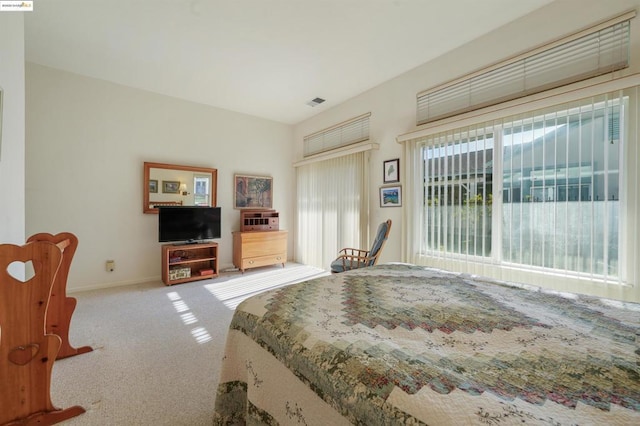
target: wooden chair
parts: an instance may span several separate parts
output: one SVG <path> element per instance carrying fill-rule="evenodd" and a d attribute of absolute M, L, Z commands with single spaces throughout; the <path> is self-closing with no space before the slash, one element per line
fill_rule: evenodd
<path fill-rule="evenodd" d="M 61 359 L 89 352 L 93 350 L 90 346 L 85 346 L 78 348 L 72 347 L 69 340 L 69 333 L 71 318 L 78 301 L 74 298 L 66 296 L 66 289 L 69 271 L 75 253 L 78 245 L 78 238 L 72 233 L 65 232 L 54 235 L 47 233 L 40 233 L 33 235 L 27 239 L 27 242 L 46 241 L 56 244 L 62 250 L 62 261 L 54 282 L 49 302 L 49 306 L 46 316 L 46 332 L 53 334 L 58 335 L 62 341 L 60 349 L 57 355 L 57 359 Z"/>
<path fill-rule="evenodd" d="M 41 241 L 29 243 L 23 246 L 7 244 L 0 245 L 0 424 L 38 424 L 51 425 L 81 414 L 85 411 L 81 406 L 75 406 L 62 410 L 53 406 L 49 395 L 52 367 L 61 344 L 60 336 L 45 333 L 45 320 L 48 303 L 55 276 L 61 262 L 62 251 L 54 243 Z M 33 277 L 24 282 L 10 275 L 8 270 L 10 263 L 17 262 L 31 262 L 36 273 Z"/>
<path fill-rule="evenodd" d="M 370 250 L 350 248 L 344 248 L 338 253 L 338 257 L 331 263 L 331 273 L 338 273 L 346 271 L 374 265 L 377 263 L 380 254 L 385 243 L 388 238 L 390 232 L 392 221 L 388 220 L 379 225 L 374 241 Z"/>

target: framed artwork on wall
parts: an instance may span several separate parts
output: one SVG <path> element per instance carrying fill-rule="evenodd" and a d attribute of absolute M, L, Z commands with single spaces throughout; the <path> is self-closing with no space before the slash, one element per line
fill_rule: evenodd
<path fill-rule="evenodd" d="M 150 179 L 149 182 L 149 192 L 152 193 L 158 193 L 158 180 L 154 180 Z"/>
<path fill-rule="evenodd" d="M 384 161 L 383 168 L 383 182 L 388 183 L 399 182 L 399 159 L 393 159 L 391 160 Z"/>
<path fill-rule="evenodd" d="M 396 186 L 380 187 L 380 207 L 400 207 L 402 204 L 401 186 Z"/>
<path fill-rule="evenodd" d="M 273 178 L 266 176 L 253 176 L 236 174 L 234 177 L 234 209 L 241 209 L 253 208 L 257 209 L 273 209 Z"/>
<path fill-rule="evenodd" d="M 180 185 L 180 181 L 164 181 L 163 179 L 162 184 L 163 184 L 162 188 L 162 192 L 165 193 L 175 194 L 179 194 Z"/>

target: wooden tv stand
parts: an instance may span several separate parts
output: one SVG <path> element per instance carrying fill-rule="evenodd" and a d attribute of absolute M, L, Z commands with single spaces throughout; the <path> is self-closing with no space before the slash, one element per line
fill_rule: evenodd
<path fill-rule="evenodd" d="M 243 272 L 246 269 L 277 264 L 284 266 L 287 260 L 287 231 L 263 231 L 233 232 L 233 264 Z"/>
<path fill-rule="evenodd" d="M 171 285 L 205 279 L 213 278 L 218 276 L 218 243 L 200 243 L 198 244 L 178 244 L 180 245 L 168 244 L 162 245 L 162 276 L 163 282 L 167 285 Z"/>

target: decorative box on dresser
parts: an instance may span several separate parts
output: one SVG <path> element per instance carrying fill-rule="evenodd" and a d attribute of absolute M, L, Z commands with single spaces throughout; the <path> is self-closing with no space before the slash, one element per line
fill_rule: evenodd
<path fill-rule="evenodd" d="M 279 230 L 279 213 L 274 210 L 241 210 L 240 232 L 251 231 L 268 231 Z"/>
<path fill-rule="evenodd" d="M 277 264 L 285 265 L 287 258 L 287 231 L 279 230 L 273 230 L 271 231 L 248 231 L 244 232 L 240 231 L 233 232 L 233 262 L 235 267 L 239 268 L 242 272 L 246 269 Z"/>

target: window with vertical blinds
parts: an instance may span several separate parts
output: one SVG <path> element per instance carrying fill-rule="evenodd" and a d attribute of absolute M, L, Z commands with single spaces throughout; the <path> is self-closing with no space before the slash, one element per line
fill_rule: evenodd
<path fill-rule="evenodd" d="M 492 190 L 493 171 L 494 129 L 468 128 L 456 132 L 440 134 L 425 140 L 421 157 L 423 162 L 425 187 L 425 248 L 432 253 L 446 253 L 476 256 L 490 256 L 492 247 L 491 240 Z"/>
<path fill-rule="evenodd" d="M 532 114 L 504 123 L 501 130 L 502 164 L 502 261 L 618 279 L 621 181 L 624 177 L 620 167 L 623 150 L 620 127 L 626 120 L 628 98 L 621 93 L 598 96 L 582 104 L 565 105 L 542 114 Z"/>
<path fill-rule="evenodd" d="M 514 99 L 628 67 L 629 63 L 630 21 L 636 13 L 630 13 L 601 25 L 586 33 L 565 38 L 544 49 L 539 49 L 433 89 L 417 94 L 417 125 L 422 124 Z"/>
<path fill-rule="evenodd" d="M 303 155 L 306 157 L 338 148 L 369 140 L 369 131 L 370 113 L 368 113 L 304 137 L 303 146 Z"/>
<path fill-rule="evenodd" d="M 555 274 L 608 282 L 626 282 L 633 266 L 625 263 L 638 248 L 632 232 L 624 234 L 623 229 L 637 230 L 637 219 L 629 212 L 636 211 L 628 199 L 634 200 L 638 146 L 627 143 L 627 136 L 637 138 L 636 112 L 640 109 L 639 87 L 633 87 L 460 128 L 452 129 L 407 141 L 411 178 L 410 191 L 418 198 L 410 208 L 408 227 L 413 237 L 408 241 L 409 261 L 422 264 L 421 258 L 452 259 L 551 272 Z"/>
<path fill-rule="evenodd" d="M 366 151 L 302 165 L 296 168 L 297 190 L 297 239 L 295 247 L 295 261 L 321 268 L 327 268 L 336 255 L 341 247 L 363 247 L 367 242 L 368 235 L 366 231 L 368 223 L 367 209 L 368 201 L 367 188 L 368 164 Z"/>

